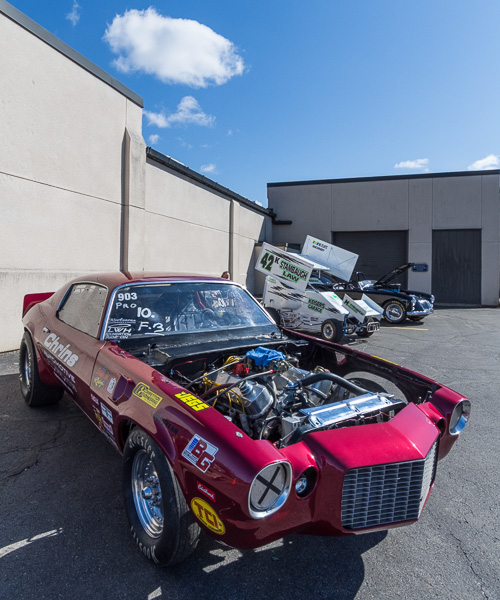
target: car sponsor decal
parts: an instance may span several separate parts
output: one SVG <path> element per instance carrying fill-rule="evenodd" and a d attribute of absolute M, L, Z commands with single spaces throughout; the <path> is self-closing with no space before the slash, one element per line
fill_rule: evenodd
<path fill-rule="evenodd" d="M 41 350 L 51 368 L 53 369 L 55 375 L 67 389 L 71 391 L 71 393 L 76 394 L 76 385 L 75 376 L 60 362 L 49 352 L 45 348 L 41 348 Z"/>
<path fill-rule="evenodd" d="M 314 299 L 309 298 L 308 300 L 308 304 L 307 308 L 310 310 L 317 312 L 321 314 L 323 311 L 325 307 L 325 303 Z"/>
<path fill-rule="evenodd" d="M 225 535 L 225 526 L 211 506 L 203 499 L 195 497 L 191 501 L 191 509 L 197 519 L 201 522 L 211 531 L 219 535 Z"/>
<path fill-rule="evenodd" d="M 79 359 L 79 356 L 71 351 L 71 346 L 69 343 L 65 345 L 60 342 L 60 338 L 53 333 L 49 333 L 46 338 L 44 342 L 44 346 L 50 350 L 52 354 L 53 354 L 57 357 L 63 362 L 70 367 L 73 367 Z"/>
<path fill-rule="evenodd" d="M 116 385 L 117 380 L 116 379 L 114 376 L 110 381 L 107 388 L 107 392 L 110 394 L 112 394 Z"/>
<path fill-rule="evenodd" d="M 365 313 L 355 304 L 345 297 L 344 298 L 344 303 L 349 309 L 358 314 L 364 317 Z"/>
<path fill-rule="evenodd" d="M 216 502 L 216 496 L 215 492 L 214 492 L 204 484 L 201 482 L 197 480 L 197 490 L 214 502 Z"/>
<path fill-rule="evenodd" d="M 142 382 L 137 384 L 132 393 L 146 403 L 154 408 L 158 407 L 162 400 L 161 396 L 153 392 L 149 387 L 149 386 Z"/>
<path fill-rule="evenodd" d="M 101 402 L 101 412 L 104 417 L 111 423 L 113 423 L 113 417 L 111 412 L 107 406 Z"/>
<path fill-rule="evenodd" d="M 100 389 L 105 386 L 108 381 L 110 377 L 109 369 L 109 365 L 98 365 L 97 369 L 95 370 L 94 375 L 92 382 L 96 389 Z"/>
<path fill-rule="evenodd" d="M 113 438 L 113 431 L 112 427 L 107 421 L 103 419 L 102 422 L 102 424 L 106 433 Z"/>
<path fill-rule="evenodd" d="M 206 472 L 215 459 L 215 456 L 218 451 L 218 448 L 199 436 L 195 434 L 190 441 L 182 453 L 182 456 L 198 468 L 201 472 Z"/>
<path fill-rule="evenodd" d="M 100 403 L 99 398 L 97 398 L 92 392 L 91 394 L 91 398 L 93 402 L 94 403 L 98 405 L 98 407 Z"/>
<path fill-rule="evenodd" d="M 196 411 L 205 410 L 203 409 L 209 408 L 209 405 L 205 404 L 202 400 L 191 394 L 187 392 L 180 392 L 174 396 L 191 408 Z"/>

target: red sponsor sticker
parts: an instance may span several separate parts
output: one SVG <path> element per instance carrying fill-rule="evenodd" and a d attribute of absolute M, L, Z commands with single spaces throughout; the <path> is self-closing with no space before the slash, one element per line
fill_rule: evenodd
<path fill-rule="evenodd" d="M 197 490 L 203 494 L 214 502 L 216 502 L 216 496 L 215 492 L 214 492 L 204 484 L 199 481 L 197 481 Z"/>

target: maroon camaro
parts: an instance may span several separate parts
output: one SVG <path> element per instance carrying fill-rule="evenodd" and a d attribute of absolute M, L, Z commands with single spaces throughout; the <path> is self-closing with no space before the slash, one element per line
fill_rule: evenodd
<path fill-rule="evenodd" d="M 235 548 L 255 548 L 292 533 L 341 536 L 411 524 L 418 519 L 433 486 L 438 461 L 448 453 L 469 418 L 470 402 L 460 394 L 410 370 L 356 350 L 279 328 L 244 287 L 224 279 L 160 274 L 136 275 L 118 273 L 87 276 L 74 280 L 55 293 L 26 295 L 23 313 L 24 333 L 20 350 L 20 382 L 24 400 L 33 407 L 57 402 L 66 391 L 123 456 L 123 490 L 125 507 L 134 538 L 145 556 L 165 566 L 180 562 L 194 550 L 202 530 Z"/>

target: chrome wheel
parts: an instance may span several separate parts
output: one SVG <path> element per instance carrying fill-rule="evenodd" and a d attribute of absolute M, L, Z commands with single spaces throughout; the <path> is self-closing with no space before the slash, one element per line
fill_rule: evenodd
<path fill-rule="evenodd" d="M 149 536 L 156 538 L 160 537 L 164 526 L 163 507 L 160 483 L 156 470 L 150 456 L 145 450 L 141 449 L 134 456 L 131 475 L 132 491 L 136 512 L 142 526 Z"/>
<path fill-rule="evenodd" d="M 29 390 L 31 386 L 31 371 L 30 356 L 28 350 L 24 354 L 24 359 L 23 364 L 21 370 L 22 383 L 26 386 L 27 390 Z"/>
<path fill-rule="evenodd" d="M 334 329 L 330 323 L 326 323 L 323 329 L 324 337 L 329 340 L 332 339 L 332 338 L 334 334 Z"/>
<path fill-rule="evenodd" d="M 406 310 L 403 304 L 397 301 L 391 301 L 386 304 L 384 308 L 384 318 L 390 323 L 395 324 L 399 324 L 403 322 L 406 318 Z"/>

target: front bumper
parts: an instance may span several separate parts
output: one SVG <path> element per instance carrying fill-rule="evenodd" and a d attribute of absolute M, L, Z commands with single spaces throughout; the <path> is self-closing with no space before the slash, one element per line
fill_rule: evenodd
<path fill-rule="evenodd" d="M 418 300 L 415 304 L 413 308 L 407 311 L 407 316 L 411 317 L 414 316 L 425 316 L 429 315 L 433 313 L 433 305 L 430 301 L 424 300 Z"/>
<path fill-rule="evenodd" d="M 283 449 L 280 454 L 293 466 L 291 493 L 279 511 L 265 518 L 253 519 L 241 513 L 242 501 L 239 507 L 226 505 L 218 510 L 218 516 L 225 524 L 225 533 L 220 539 L 230 546 L 241 548 L 255 548 L 292 533 L 328 536 L 342 536 L 391 528 L 411 523 L 419 518 L 434 482 L 438 452 L 439 430 L 423 411 L 414 404 L 410 404 L 389 422 L 343 428 L 307 434 L 303 441 Z M 303 497 L 296 494 L 295 485 L 306 469 L 317 469 L 316 485 Z"/>

